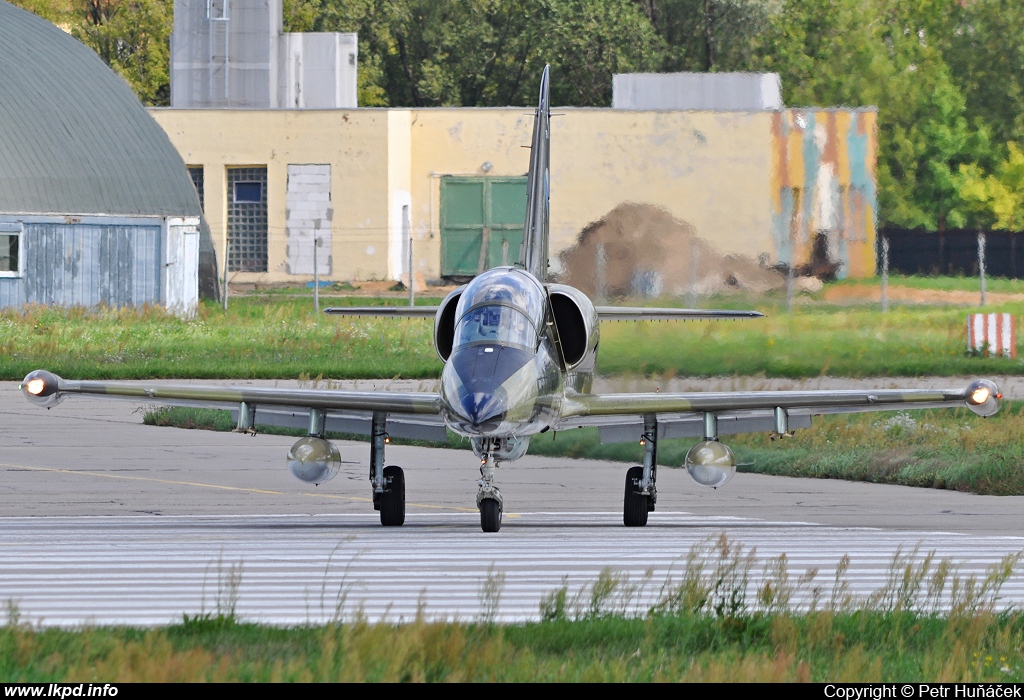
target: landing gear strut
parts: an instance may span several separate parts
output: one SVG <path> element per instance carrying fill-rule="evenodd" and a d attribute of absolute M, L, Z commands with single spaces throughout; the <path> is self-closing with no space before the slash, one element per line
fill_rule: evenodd
<path fill-rule="evenodd" d="M 641 527 L 647 525 L 649 512 L 654 510 L 657 498 L 656 482 L 657 442 L 658 438 L 656 416 L 644 416 L 644 430 L 641 441 L 644 448 L 644 466 L 635 466 L 627 470 L 624 495 L 623 522 L 626 527 Z"/>
<path fill-rule="evenodd" d="M 374 509 L 380 511 L 380 521 L 383 526 L 402 526 L 405 521 L 405 481 L 403 468 L 396 466 L 384 466 L 385 446 L 389 441 L 386 431 L 386 414 L 374 413 L 372 419 L 371 451 L 370 458 L 370 479 L 373 490 L 373 501 Z"/>
<path fill-rule="evenodd" d="M 477 504 L 480 511 L 481 525 L 483 532 L 498 532 L 500 529 L 503 510 L 503 500 L 500 492 L 497 487 L 493 485 L 493 481 L 497 464 L 494 458 L 493 449 L 487 449 L 480 468 L 481 478 L 478 482 L 480 488 L 477 495 Z"/>

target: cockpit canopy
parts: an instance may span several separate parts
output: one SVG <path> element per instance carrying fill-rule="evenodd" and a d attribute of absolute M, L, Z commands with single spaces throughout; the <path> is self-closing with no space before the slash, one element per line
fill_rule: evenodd
<path fill-rule="evenodd" d="M 512 345 L 532 349 L 537 348 L 539 333 L 543 323 L 545 292 L 535 278 L 519 268 L 495 268 L 479 275 L 467 285 L 459 300 L 456 312 L 455 347 L 473 343 L 490 343 Z"/>

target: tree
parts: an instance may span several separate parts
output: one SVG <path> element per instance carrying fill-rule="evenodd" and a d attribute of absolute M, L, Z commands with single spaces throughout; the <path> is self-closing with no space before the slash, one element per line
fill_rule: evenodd
<path fill-rule="evenodd" d="M 996 166 L 995 173 L 986 175 L 976 163 L 961 165 L 956 179 L 958 190 L 955 225 L 962 227 L 971 226 L 1013 231 L 1024 231 L 1024 152 L 1013 142 L 1008 142 L 1007 147 L 1008 156 Z"/>
<path fill-rule="evenodd" d="M 286 28 L 292 31 L 358 31 L 360 50 L 360 104 L 367 104 L 363 94 L 372 95 L 373 103 L 394 106 L 484 106 L 523 103 L 526 72 L 530 69 L 538 0 L 317 0 L 292 0 L 285 6 Z"/>
<path fill-rule="evenodd" d="M 589 106 L 610 106 L 612 94 L 612 76 L 616 73 L 658 71 L 664 63 L 665 43 L 637 5 L 629 0 L 547 0 L 542 3 L 544 11 L 537 21 L 537 68 L 548 62 L 552 65 L 552 100 L 554 104 Z M 528 102 L 535 100 L 531 87 Z"/>
<path fill-rule="evenodd" d="M 660 70 L 667 72 L 684 71 L 708 72 L 746 70 L 753 59 L 756 37 L 768 28 L 770 15 L 779 8 L 777 0 L 638 0 L 637 4 L 666 45 L 665 59 Z"/>
<path fill-rule="evenodd" d="M 169 52 L 170 35 L 173 24 L 173 0 L 75 0 L 74 8 L 79 21 L 72 25 L 72 35 L 95 50 L 105 62 L 125 78 L 145 105 L 168 106 L 170 97 Z"/>
<path fill-rule="evenodd" d="M 155 106 L 169 105 L 170 89 L 169 66 L 169 43 L 173 20 L 173 0 L 12 0 L 17 4 L 59 25 L 96 52 L 108 65 L 122 76 L 145 104 Z"/>
<path fill-rule="evenodd" d="M 945 58 L 950 66 L 952 75 L 967 99 L 968 117 L 982 119 L 990 127 L 995 141 L 1024 143 L 1024 30 L 1024 4 L 1017 0 L 968 0 L 950 4 L 955 13 L 943 46 Z"/>
<path fill-rule="evenodd" d="M 781 74 L 786 104 L 849 105 L 877 105 L 879 146 L 877 170 L 880 224 L 941 230 L 958 216 L 959 166 L 974 163 L 983 167 L 991 161 L 993 150 L 986 124 L 969 118 L 966 100 L 945 59 L 944 49 L 956 23 L 956 7 L 943 0 L 785 0 L 778 12 L 769 15 L 769 28 L 757 38 L 753 70 L 774 70 Z"/>
<path fill-rule="evenodd" d="M 536 84 L 545 63 L 552 64 L 552 98 L 556 103 L 580 105 L 610 105 L 612 73 L 639 70 L 658 70 L 662 64 L 664 44 L 633 0 L 318 0 L 305 3 L 295 0 L 285 7 L 289 30 L 358 31 L 360 36 L 360 82 L 369 62 L 372 81 L 383 103 L 393 106 L 487 106 L 528 105 L 534 103 Z"/>

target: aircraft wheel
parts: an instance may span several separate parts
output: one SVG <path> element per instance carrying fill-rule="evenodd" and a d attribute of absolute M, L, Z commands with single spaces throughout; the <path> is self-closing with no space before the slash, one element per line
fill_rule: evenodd
<path fill-rule="evenodd" d="M 649 497 L 638 492 L 639 485 L 643 477 L 643 467 L 637 466 L 627 469 L 625 484 L 623 518 L 624 525 L 628 527 L 640 527 L 647 525 L 649 509 Z"/>
<path fill-rule="evenodd" d="M 502 505 L 496 500 L 491 498 L 487 498 L 481 501 L 480 506 L 481 527 L 484 532 L 497 532 L 500 530 L 502 515 Z"/>
<path fill-rule="evenodd" d="M 380 521 L 383 526 L 402 526 L 405 521 L 405 484 L 404 471 L 399 466 L 386 466 L 383 471 L 385 489 L 379 498 Z"/>

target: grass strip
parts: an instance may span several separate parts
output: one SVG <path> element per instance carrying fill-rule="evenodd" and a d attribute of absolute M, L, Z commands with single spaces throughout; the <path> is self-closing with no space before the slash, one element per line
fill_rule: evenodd
<path fill-rule="evenodd" d="M 0 379 L 16 380 L 42 366 L 67 377 L 86 379 L 211 378 L 293 379 L 302 375 L 335 378 L 437 378 L 442 367 L 432 347 L 431 321 L 315 316 L 309 299 L 272 295 L 235 298 L 226 313 L 217 304 L 202 303 L 196 319 L 177 319 L 158 308 L 89 310 L 36 307 L 0 311 Z M 940 306 L 895 306 L 883 315 L 875 304 L 839 305 L 825 301 L 824 294 L 847 283 L 838 283 L 821 294 L 801 297 L 790 315 L 783 295 L 776 293 L 756 297 L 733 295 L 700 300 L 704 307 L 755 308 L 766 313 L 767 318 L 734 322 L 628 322 L 603 324 L 598 370 L 607 375 L 709 376 L 760 375 L 767 377 L 973 375 L 1024 374 L 1024 360 L 974 356 L 966 353 L 966 314 L 975 308 Z M 955 287 L 970 284 L 961 278 L 913 279 L 914 284 Z M 352 297 L 331 300 L 332 305 L 396 303 L 401 300 Z M 985 311 L 1020 312 L 1020 303 L 985 307 Z M 650 304 L 683 305 L 680 300 L 659 300 Z M 438 298 L 422 298 L 416 303 L 437 304 Z"/>
<path fill-rule="evenodd" d="M 999 592 L 1018 567 L 1023 553 L 1012 554 L 990 567 L 985 578 L 959 576 L 951 560 L 937 561 L 932 553 L 896 553 L 881 588 L 859 600 L 847 593 L 848 556 L 839 561 L 831 587 L 816 585 L 817 570 L 791 574 L 785 554 L 758 564 L 754 550 L 722 535 L 692 546 L 677 574 L 659 584 L 606 569 L 592 582 L 572 592 L 565 586 L 543 597 L 537 622 L 498 625 L 493 619 L 504 585 L 503 575 L 491 573 L 481 585 L 482 616 L 469 622 L 434 622 L 419 616 L 409 624 L 369 623 L 357 614 L 351 619 L 288 628 L 251 624 L 236 618 L 232 607 L 213 614 L 185 615 L 180 623 L 152 630 L 121 627 L 90 627 L 74 630 L 34 628 L 21 622 L 16 604 L 8 603 L 8 623 L 0 629 L 0 676 L 5 682 L 360 681 L 607 681 L 1018 682 L 1024 679 L 1024 612 L 999 609 Z M 654 586 L 658 593 L 650 606 L 637 602 Z"/>

